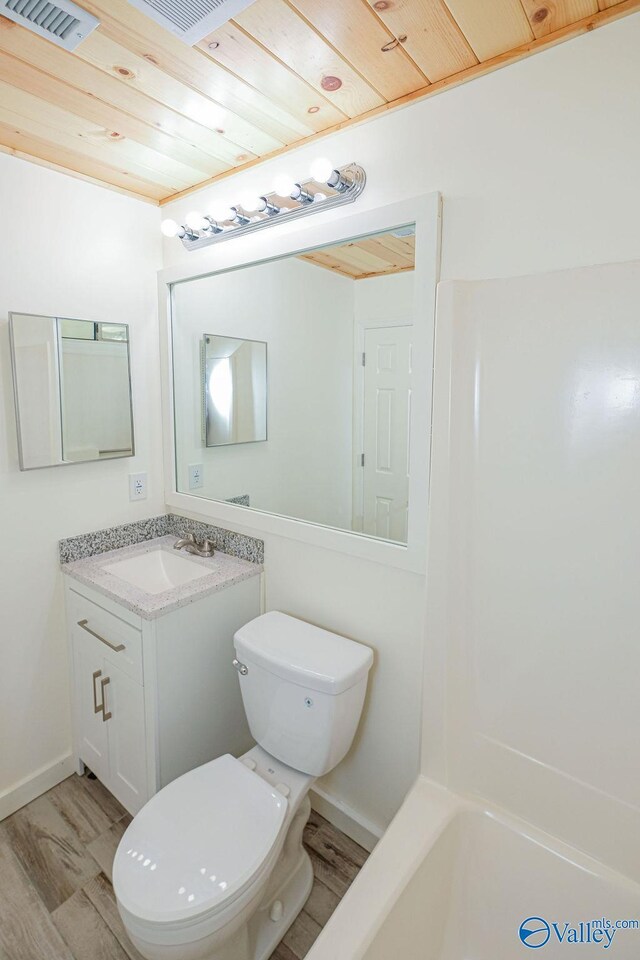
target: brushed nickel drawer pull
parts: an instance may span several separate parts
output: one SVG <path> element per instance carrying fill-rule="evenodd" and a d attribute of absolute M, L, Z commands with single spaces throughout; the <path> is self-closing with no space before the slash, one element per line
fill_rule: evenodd
<path fill-rule="evenodd" d="M 104 704 L 98 704 L 97 699 L 96 685 L 96 681 L 101 675 L 103 671 L 99 670 L 93 673 L 93 691 L 94 713 L 97 714 L 102 711 L 104 714 Z"/>
<path fill-rule="evenodd" d="M 87 626 L 88 622 L 87 618 L 77 622 L 77 625 L 94 637 L 106 645 L 115 652 L 121 652 L 127 648 L 124 644 L 115 645 L 95 632 Z"/>
<path fill-rule="evenodd" d="M 112 711 L 107 712 L 105 711 L 106 701 L 105 690 L 106 686 L 110 683 L 110 677 L 106 677 L 101 680 L 102 709 L 103 717 L 103 722 L 110 720 L 112 717 Z"/>

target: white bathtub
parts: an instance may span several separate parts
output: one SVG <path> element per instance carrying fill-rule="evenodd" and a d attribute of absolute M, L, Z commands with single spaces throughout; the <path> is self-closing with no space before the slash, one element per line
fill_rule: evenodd
<path fill-rule="evenodd" d="M 636 960 L 640 957 L 640 885 L 521 822 L 460 799 L 421 777 L 410 791 L 405 803 L 308 955 L 308 960 L 507 960 L 530 957 L 551 960 L 558 958 Z"/>

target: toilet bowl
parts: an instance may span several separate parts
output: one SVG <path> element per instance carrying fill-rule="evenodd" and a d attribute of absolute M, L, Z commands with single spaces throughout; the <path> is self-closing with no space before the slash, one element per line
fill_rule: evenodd
<path fill-rule="evenodd" d="M 373 655 L 368 647 L 276 612 L 261 616 L 239 630 L 235 637 L 236 660 L 245 710 L 257 745 L 240 759 L 224 755 L 180 777 L 159 791 L 140 811 L 125 832 L 114 859 L 113 884 L 118 907 L 128 935 L 141 954 L 149 960 L 266 960 L 306 902 L 313 880 L 310 860 L 302 844 L 302 833 L 310 811 L 308 792 L 315 779 L 337 765 L 350 747 L 360 716 Z"/>

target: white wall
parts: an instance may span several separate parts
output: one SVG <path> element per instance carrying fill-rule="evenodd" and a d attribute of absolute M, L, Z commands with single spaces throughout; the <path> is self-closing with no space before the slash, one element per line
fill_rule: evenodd
<path fill-rule="evenodd" d="M 0 358 L 2 390 L 0 396 L 0 528 L 4 547 L 0 553 L 0 595 L 2 602 L 0 693 L 0 817 L 8 804 L 3 795 L 66 755 L 70 749 L 68 675 L 61 576 L 57 560 L 58 539 L 163 512 L 155 270 L 159 269 L 158 209 L 11 157 L 0 155 L 0 209 L 3 227 L 0 254 Z M 137 458 L 19 472 L 7 326 L 9 310 L 130 323 L 134 406 Z M 128 499 L 128 473 L 149 471 L 149 498 L 132 505 Z"/>
<path fill-rule="evenodd" d="M 450 91 L 308 146 L 220 183 L 167 208 L 166 216 L 182 217 L 190 209 L 213 199 L 232 199 L 246 191 L 265 190 L 283 167 L 300 176 L 319 153 L 331 156 L 337 164 L 356 160 L 365 166 L 369 180 L 359 208 L 374 208 L 419 192 L 442 191 L 444 198 L 442 274 L 445 278 L 479 278 L 523 274 L 586 264 L 640 257 L 640 140 L 637 133 L 637 94 L 640 77 L 640 15 L 637 14 Z M 335 797 L 377 823 L 387 824 L 419 767 L 420 669 L 423 647 L 424 579 L 270 536 L 267 545 L 267 603 L 373 644 L 377 654 L 377 672 L 357 747 L 326 782 Z M 188 261 L 197 270 L 214 269 L 215 248 L 188 255 L 177 241 L 165 242 L 165 264 Z M 341 210 L 323 216 L 340 218 Z"/>
<path fill-rule="evenodd" d="M 354 281 L 293 258 L 177 285 L 174 292 L 174 359 L 177 376 L 175 407 L 178 430 L 178 458 L 180 491 L 188 493 L 188 464 L 204 463 L 204 486 L 196 495 L 225 499 L 248 494 L 253 507 L 339 527 L 351 528 L 354 286 Z M 203 448 L 201 436 L 202 408 L 199 346 L 204 333 L 268 342 L 268 442 Z"/>
<path fill-rule="evenodd" d="M 414 271 L 409 271 L 397 274 L 366 278 L 355 283 L 355 316 L 356 324 L 365 326 L 400 320 L 408 324 L 413 324 L 414 300 Z"/>

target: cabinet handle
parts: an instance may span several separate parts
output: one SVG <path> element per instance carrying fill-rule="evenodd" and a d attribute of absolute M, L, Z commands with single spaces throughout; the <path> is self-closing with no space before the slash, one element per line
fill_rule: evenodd
<path fill-rule="evenodd" d="M 85 619 L 77 622 L 77 625 L 94 637 L 106 645 L 112 650 L 119 653 L 127 648 L 124 644 L 115 645 L 95 632 L 87 626 L 89 620 Z"/>
<path fill-rule="evenodd" d="M 98 705 L 97 698 L 96 685 L 96 681 L 101 675 L 103 671 L 99 670 L 93 673 L 93 691 L 94 713 L 97 714 L 102 711 L 104 714 L 104 703 Z"/>
<path fill-rule="evenodd" d="M 100 681 L 101 685 L 102 706 L 103 722 L 109 721 L 112 717 L 112 711 L 107 712 L 105 711 L 106 703 L 105 688 L 110 682 L 110 677 L 105 677 Z"/>

